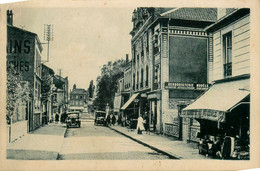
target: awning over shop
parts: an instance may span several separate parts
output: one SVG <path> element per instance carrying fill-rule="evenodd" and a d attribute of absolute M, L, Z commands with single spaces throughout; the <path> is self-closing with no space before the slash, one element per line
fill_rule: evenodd
<path fill-rule="evenodd" d="M 136 97 L 140 94 L 138 93 L 134 94 L 133 94 L 129 100 L 121 107 L 121 110 L 125 110 L 134 100 L 136 98 L 138 98 Z"/>
<path fill-rule="evenodd" d="M 215 84 L 203 94 L 194 102 L 185 108 L 183 110 L 181 115 L 182 117 L 186 117 L 200 119 L 205 119 L 215 121 L 224 122 L 225 120 L 225 113 L 230 111 L 233 107 L 250 94 L 249 89 L 248 91 L 249 85 L 249 79 L 242 79 L 244 80 L 239 80 L 227 82 L 217 83 Z"/>
<path fill-rule="evenodd" d="M 119 112 L 120 111 L 121 103 L 121 97 L 122 97 L 120 94 L 119 96 L 115 96 L 114 101 L 114 112 Z"/>

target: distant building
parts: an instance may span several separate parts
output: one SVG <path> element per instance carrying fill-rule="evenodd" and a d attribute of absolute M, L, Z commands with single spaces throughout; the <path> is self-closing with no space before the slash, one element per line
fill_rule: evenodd
<path fill-rule="evenodd" d="M 53 116 L 55 113 L 62 114 L 68 110 L 68 88 L 69 84 L 68 77 L 66 77 L 64 78 L 58 75 L 55 75 L 54 78 L 53 83 L 54 81 L 54 87 L 52 96 L 53 106 Z"/>
<path fill-rule="evenodd" d="M 52 118 L 53 110 L 53 91 L 55 86 L 54 83 L 54 72 L 51 68 L 44 64 L 42 64 L 42 81 L 41 92 L 42 96 L 41 96 L 43 108 L 42 121 L 43 124 L 47 124 Z"/>
<path fill-rule="evenodd" d="M 89 97 L 88 96 L 88 91 L 87 91 L 84 89 L 80 88 L 76 88 L 76 84 L 73 85 L 73 89 L 70 93 L 70 97 L 69 108 L 70 111 L 83 111 L 85 107 L 86 109 L 87 107 L 87 102 Z"/>
<path fill-rule="evenodd" d="M 21 73 L 23 81 L 27 81 L 31 90 L 31 99 L 26 106 L 27 110 L 19 111 L 24 113 L 25 117 L 29 123 L 29 131 L 34 130 L 40 126 L 42 122 L 42 117 L 41 94 L 41 73 L 42 75 L 41 54 L 43 48 L 37 34 L 17 27 L 13 26 L 13 12 L 8 10 L 7 13 L 7 66 L 13 65 L 16 70 Z"/>

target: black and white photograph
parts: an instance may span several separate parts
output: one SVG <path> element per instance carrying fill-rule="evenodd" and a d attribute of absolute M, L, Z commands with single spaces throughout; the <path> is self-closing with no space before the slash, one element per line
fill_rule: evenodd
<path fill-rule="evenodd" d="M 44 170 L 45 162 L 52 163 L 46 170 L 59 170 L 58 165 L 64 170 L 107 170 L 214 170 L 218 169 L 225 170 L 225 163 L 231 163 L 237 169 L 259 167 L 259 146 L 259 139 L 254 131 L 259 132 L 257 110 L 252 110 L 251 100 L 255 107 L 257 102 L 252 100 L 259 80 L 253 73 L 252 64 L 259 55 L 253 54 L 259 44 L 252 43 L 257 37 L 252 31 L 256 24 L 253 4 L 259 7 L 259 1 L 248 2 L 243 5 L 216 6 L 182 6 L 171 3 L 161 6 L 151 4 L 115 5 L 115 1 L 101 1 L 95 6 L 87 1 L 68 1 L 72 6 L 67 6 L 65 1 L 52 6 L 45 0 L 40 3 L 27 1 L 1 6 L 1 30 L 6 29 L 1 39 L 4 43 L 5 56 L 1 58 L 1 88 L 1 93 L 6 93 L 5 98 L 1 99 L 2 106 L 1 147 L 4 152 L 2 170 L 33 170 L 32 166 L 21 164 L 25 162 L 34 162 L 34 170 Z M 76 162 L 91 165 L 90 169 Z M 203 162 L 213 164 L 203 168 Z M 186 164 L 192 162 L 202 167 Z M 19 167 L 11 163 L 20 163 Z M 214 163 L 219 166 L 214 168 Z"/>

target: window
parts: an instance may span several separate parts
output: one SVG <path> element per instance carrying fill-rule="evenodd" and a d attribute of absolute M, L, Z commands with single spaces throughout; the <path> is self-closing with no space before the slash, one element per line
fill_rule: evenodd
<path fill-rule="evenodd" d="M 133 47 L 133 63 L 135 63 L 136 51 L 135 53 L 136 49 L 134 44 Z"/>
<path fill-rule="evenodd" d="M 83 98 L 83 96 L 80 96 L 81 101 Z"/>
<path fill-rule="evenodd" d="M 150 51 L 149 50 L 149 32 L 147 31 L 146 39 L 147 38 L 146 44 L 147 42 L 146 47 L 146 52 Z"/>
<path fill-rule="evenodd" d="M 223 35 L 223 51 L 224 63 L 223 61 L 224 67 L 224 77 L 231 76 L 232 74 L 232 32 L 230 32 Z"/>
<path fill-rule="evenodd" d="M 139 71 L 137 71 L 137 80 L 136 89 L 138 89 L 139 79 Z"/>
<path fill-rule="evenodd" d="M 135 74 L 133 74 L 133 90 L 135 90 Z"/>
<path fill-rule="evenodd" d="M 78 99 L 78 95 L 76 95 L 76 99 Z"/>
<path fill-rule="evenodd" d="M 146 79 L 145 86 L 147 87 L 148 86 L 148 82 L 149 70 L 148 66 L 146 66 Z"/>
<path fill-rule="evenodd" d="M 141 77 L 140 88 L 144 87 L 143 86 L 143 69 L 141 69 Z"/>

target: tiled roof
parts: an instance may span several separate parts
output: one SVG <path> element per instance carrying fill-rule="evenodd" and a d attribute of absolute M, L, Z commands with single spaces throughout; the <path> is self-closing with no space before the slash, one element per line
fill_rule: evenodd
<path fill-rule="evenodd" d="M 211 21 L 213 22 L 217 20 L 217 8 L 181 8 L 171 11 L 173 12 L 168 11 L 169 13 L 162 14 L 161 16 L 167 18 L 181 19 L 188 20 L 205 21 Z"/>
<path fill-rule="evenodd" d="M 88 92 L 84 89 L 73 89 L 71 92 L 71 94 L 86 94 Z"/>

